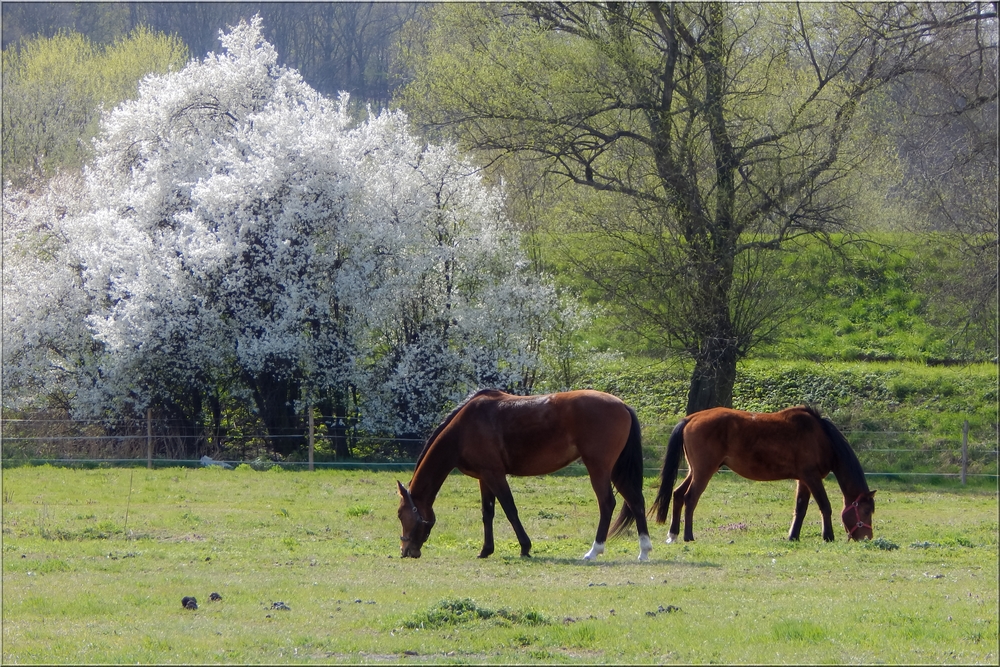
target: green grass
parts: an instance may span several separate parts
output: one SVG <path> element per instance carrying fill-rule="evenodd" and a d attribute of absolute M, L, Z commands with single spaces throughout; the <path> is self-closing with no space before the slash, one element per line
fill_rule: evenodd
<path fill-rule="evenodd" d="M 799 544 L 784 541 L 791 515 L 792 483 L 750 483 L 730 475 L 717 475 L 697 508 L 694 543 L 664 545 L 665 527 L 652 525 L 652 561 L 638 564 L 635 538 L 610 542 L 600 563 L 579 560 L 592 541 L 598 512 L 588 479 L 576 475 L 511 480 L 520 515 L 534 543 L 533 559 L 520 559 L 514 534 L 501 514 L 497 518 L 497 553 L 487 561 L 475 558 L 483 539 L 476 481 L 457 474 L 448 479 L 436 502 L 437 524 L 420 560 L 399 559 L 395 480 L 407 474 L 352 471 L 295 472 L 206 469 L 72 470 L 44 466 L 3 469 L 3 663 L 285 663 L 290 662 L 583 663 L 995 663 L 997 659 L 997 497 L 995 488 L 965 489 L 952 485 L 928 489 L 879 480 L 876 542 L 847 544 L 841 529 L 832 545 L 821 542 L 817 510 L 811 508 Z M 183 596 L 197 597 L 198 610 L 182 609 Z M 647 479 L 646 498 L 652 499 L 654 479 Z"/>

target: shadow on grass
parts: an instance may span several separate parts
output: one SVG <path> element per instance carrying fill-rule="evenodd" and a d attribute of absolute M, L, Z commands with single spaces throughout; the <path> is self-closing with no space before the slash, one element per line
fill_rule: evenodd
<path fill-rule="evenodd" d="M 671 565 L 684 567 L 707 568 L 719 569 L 723 567 L 722 563 L 718 563 L 707 561 L 690 561 L 670 559 L 665 559 L 657 562 L 661 564 Z"/>
<path fill-rule="evenodd" d="M 582 568 L 617 568 L 623 565 L 635 564 L 641 566 L 666 564 L 686 567 L 707 568 L 723 568 L 722 564 L 708 561 L 690 561 L 666 559 L 662 560 L 654 559 L 646 563 L 640 563 L 634 559 L 623 560 L 619 559 L 613 559 L 593 561 L 586 561 L 581 558 L 550 556 L 531 556 L 530 558 L 510 557 L 504 557 L 503 560 L 511 562 L 546 564 L 569 566 L 574 566 Z"/>

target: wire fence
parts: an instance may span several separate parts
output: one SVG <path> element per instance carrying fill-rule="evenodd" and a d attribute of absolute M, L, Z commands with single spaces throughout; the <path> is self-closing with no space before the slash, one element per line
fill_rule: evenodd
<path fill-rule="evenodd" d="M 112 424 L 103 422 L 60 419 L 6 419 L 1 421 L 2 465 L 51 465 L 85 467 L 142 466 L 153 468 L 185 466 L 191 467 L 215 464 L 233 467 L 244 464 L 259 470 L 279 466 L 289 470 L 350 469 L 411 470 L 423 443 L 422 439 L 384 437 L 367 434 L 350 427 L 343 419 L 334 418 L 320 421 L 307 430 L 284 434 L 206 433 L 203 429 L 161 420 L 141 420 Z M 967 427 L 951 439 L 913 431 L 844 431 L 868 476 L 910 477 L 998 478 L 998 442 L 970 442 Z M 644 445 L 644 466 L 648 475 L 658 472 L 665 450 L 665 442 Z M 565 469 L 563 474 L 584 474 L 583 465 L 578 463 Z"/>

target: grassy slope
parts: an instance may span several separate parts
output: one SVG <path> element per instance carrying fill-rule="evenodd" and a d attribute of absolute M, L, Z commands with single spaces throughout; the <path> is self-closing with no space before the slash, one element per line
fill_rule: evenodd
<path fill-rule="evenodd" d="M 740 363 L 734 393 L 734 408 L 754 411 L 776 411 L 792 405 L 807 403 L 813 405 L 832 418 L 843 430 L 922 430 L 942 438 L 953 438 L 965 419 L 969 420 L 974 433 L 985 440 L 995 426 L 997 399 L 996 365 L 982 364 L 959 367 L 928 367 L 918 363 L 800 362 L 773 360 L 748 360 Z M 644 422 L 675 422 L 684 416 L 689 378 L 685 368 L 642 358 L 610 362 L 595 370 L 581 383 L 617 394 L 637 408 Z"/>
<path fill-rule="evenodd" d="M 652 562 L 637 564 L 634 538 L 613 542 L 598 565 L 578 561 L 593 539 L 597 505 L 584 477 L 554 477 L 511 480 L 521 516 L 535 543 L 534 559 L 521 560 L 509 524 L 497 516 L 497 554 L 485 561 L 475 559 L 482 536 L 475 481 L 460 475 L 449 477 L 436 503 L 438 523 L 420 561 L 398 559 L 395 474 L 370 472 L 260 473 L 247 470 L 135 470 L 129 503 L 130 470 L 74 470 L 29 467 L 3 470 L 3 662 L 108 663 L 460 662 L 747 663 L 996 663 L 997 638 L 997 499 L 994 490 L 914 490 L 890 482 L 879 489 L 875 544 L 846 543 L 839 527 L 837 543 L 822 543 L 814 507 L 798 544 L 785 541 L 792 501 L 792 483 L 751 483 L 719 474 L 699 504 L 693 544 L 663 545 L 664 527 L 654 525 Z M 186 595 L 198 597 L 198 611 L 183 610 L 179 600 Z M 127 503 L 129 540 L 121 534 Z M 207 600 L 213 590 L 223 595 L 221 603 Z M 291 611 L 270 609 L 279 600 Z"/>
<path fill-rule="evenodd" d="M 869 242 L 842 244 L 835 253 L 816 240 L 805 240 L 784 256 L 784 265 L 779 271 L 779 284 L 788 288 L 784 295 L 793 311 L 771 341 L 754 350 L 754 357 L 768 359 L 826 361 L 888 361 L 939 362 L 964 361 L 995 362 L 995 351 L 961 349 L 961 305 L 948 300 L 945 289 L 961 259 L 955 255 L 953 241 L 936 234 L 882 233 L 870 235 Z M 563 286 L 604 310 L 583 337 L 599 350 L 620 349 L 628 355 L 641 354 L 649 344 L 624 333 L 613 315 L 615 305 L 553 254 L 550 268 Z M 575 242 L 588 247 L 599 247 L 599 241 L 585 236 Z M 845 240 L 836 236 L 831 240 L 836 244 Z"/>

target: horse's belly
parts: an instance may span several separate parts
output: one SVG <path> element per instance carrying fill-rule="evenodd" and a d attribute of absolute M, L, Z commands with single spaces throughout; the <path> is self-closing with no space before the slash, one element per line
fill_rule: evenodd
<path fill-rule="evenodd" d="M 508 473 L 517 476 L 534 476 L 552 473 L 565 467 L 580 458 L 579 452 L 575 446 L 568 444 L 566 446 L 560 447 L 537 448 L 531 451 L 519 452 L 508 452 Z"/>
<path fill-rule="evenodd" d="M 731 470 L 744 478 L 756 481 L 775 481 L 789 479 L 794 479 L 798 477 L 797 472 L 788 467 L 771 463 L 759 463 L 752 461 L 733 461 L 726 459 L 722 462 Z"/>
<path fill-rule="evenodd" d="M 804 461 L 799 458 L 788 459 L 781 456 L 768 456 L 752 457 L 744 456 L 737 459 L 729 457 L 723 460 L 723 464 L 742 477 L 756 481 L 773 481 L 802 478 L 804 474 L 814 474 L 824 479 L 830 471 L 829 466 L 819 461 L 808 460 Z"/>

